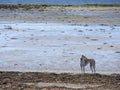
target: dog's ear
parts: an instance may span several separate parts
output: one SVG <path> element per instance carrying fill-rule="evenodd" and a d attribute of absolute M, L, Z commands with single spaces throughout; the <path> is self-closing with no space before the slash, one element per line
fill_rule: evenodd
<path fill-rule="evenodd" d="M 80 58 L 83 57 L 83 53 L 82 55 L 81 53 Z"/>
<path fill-rule="evenodd" d="M 85 56 L 83 55 L 82 53 L 81 57 Z"/>

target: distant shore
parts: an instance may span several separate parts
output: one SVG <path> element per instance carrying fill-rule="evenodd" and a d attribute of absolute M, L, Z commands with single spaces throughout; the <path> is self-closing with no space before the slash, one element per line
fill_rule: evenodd
<path fill-rule="evenodd" d="M 120 17 L 119 18 L 120 5 L 84 5 L 78 6 L 72 5 L 74 6 L 68 5 L 49 5 L 45 5 L 47 4 L 42 5 L 38 5 L 32 4 L 23 5 L 19 4 L 21 5 L 0 5 L 0 20 L 3 21 L 8 21 L 12 22 L 16 21 L 21 22 L 37 22 L 41 23 L 45 22 L 56 23 L 66 23 L 79 24 L 83 23 L 84 24 L 90 23 L 91 24 L 112 24 L 119 25 Z"/>
<path fill-rule="evenodd" d="M 61 7 L 120 7 L 120 4 L 91 4 L 77 5 L 56 5 L 42 4 L 0 4 L 0 10 L 1 8 L 8 9 L 16 9 L 20 8 L 29 9 L 37 9 L 43 7 L 48 7 L 52 6 Z"/>

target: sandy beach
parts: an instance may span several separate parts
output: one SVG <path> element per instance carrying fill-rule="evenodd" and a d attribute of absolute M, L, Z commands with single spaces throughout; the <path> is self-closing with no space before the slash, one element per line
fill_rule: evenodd
<path fill-rule="evenodd" d="M 6 73 L 11 71 L 20 72 L 44 72 L 58 74 L 65 73 L 69 75 L 69 73 L 75 74 L 81 74 L 79 62 L 80 55 L 83 54 L 89 58 L 95 59 L 96 63 L 96 69 L 97 73 L 102 74 L 106 74 L 112 78 L 111 74 L 120 74 L 120 36 L 120 7 L 91 7 L 69 6 L 50 6 L 48 7 L 42 7 L 37 9 L 33 8 L 27 10 L 23 8 L 13 9 L 14 10 L 9 9 L 5 9 L 1 8 L 0 11 L 0 43 L 1 41 L 0 48 L 0 65 L 1 77 L 6 70 Z M 59 89 L 60 90 L 74 90 L 74 89 L 83 90 L 81 89 L 91 90 L 95 89 L 96 90 L 96 86 L 87 86 L 83 85 L 84 88 L 80 89 L 81 88 L 75 88 L 67 87 Z M 104 90 L 115 90 L 119 90 L 119 86 L 117 89 L 114 87 L 111 89 L 108 87 L 112 84 L 107 85 L 109 86 L 104 87 Z M 89 65 L 85 68 L 87 73 L 91 73 Z M 57 87 L 60 85 L 53 84 L 56 82 L 51 82 L 52 86 L 47 85 L 52 88 L 53 86 Z M 34 82 L 29 82 L 26 83 L 35 87 Z M 1 84 L 3 86 L 5 78 L 1 78 Z M 118 80 L 116 86 L 120 84 L 120 80 Z M 49 87 L 43 90 L 51 90 Z M 61 87 L 64 87 L 64 84 L 60 84 Z M 35 90 L 39 90 L 38 85 Z M 97 88 L 99 90 L 103 90 L 103 88 Z M 85 88 L 87 87 L 91 87 L 93 89 Z M 34 90 L 32 89 L 23 89 L 26 90 Z M 45 83 L 40 83 L 41 86 Z M 89 81 L 90 79 L 92 77 L 89 77 Z M 67 81 L 63 83 L 68 83 Z M 73 82 L 68 82 L 71 84 Z M 102 86 L 97 86 L 97 87 L 101 87 Z M 55 88 L 54 90 L 59 88 Z M 67 85 L 70 86 L 72 85 Z M 80 86 L 75 86 L 78 87 Z"/>

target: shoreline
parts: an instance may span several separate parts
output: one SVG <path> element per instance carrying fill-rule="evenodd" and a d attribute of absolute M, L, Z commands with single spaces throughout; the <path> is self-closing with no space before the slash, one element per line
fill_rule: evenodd
<path fill-rule="evenodd" d="M 75 25 L 84 24 L 100 24 L 104 26 L 105 25 L 120 25 L 119 20 L 120 22 L 120 8 L 114 7 L 107 7 L 103 8 L 99 7 L 98 8 L 94 7 L 76 7 L 68 6 L 70 7 L 56 6 L 52 6 L 48 7 L 42 7 L 35 9 L 34 8 L 28 9 L 21 9 L 23 8 L 15 9 L 8 9 L 10 8 L 6 9 L 1 8 L 0 11 L 0 18 L 1 22 L 8 21 L 8 23 L 13 22 L 20 22 L 25 23 L 29 22 L 38 23 L 66 23 Z"/>
<path fill-rule="evenodd" d="M 0 72 L 4 72 L 8 73 L 6 72 L 10 73 L 8 72 L 15 73 L 45 73 L 52 74 L 50 73 L 59 74 L 64 74 L 62 73 L 66 74 L 70 74 L 75 75 L 80 74 L 80 75 L 84 74 L 80 72 L 82 71 L 63 71 L 59 70 L 61 71 L 57 70 L 38 70 L 40 71 L 36 70 L 0 70 Z M 120 72 L 119 71 L 115 72 L 109 72 L 103 71 L 99 71 L 94 74 L 97 74 L 106 75 L 110 76 L 111 75 L 120 75 Z M 90 71 L 86 71 L 85 75 L 86 74 L 91 75 L 91 74 L 95 75 Z"/>

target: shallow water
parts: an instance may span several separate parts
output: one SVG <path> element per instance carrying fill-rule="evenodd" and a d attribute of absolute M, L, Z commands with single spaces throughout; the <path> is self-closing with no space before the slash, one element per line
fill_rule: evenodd
<path fill-rule="evenodd" d="M 119 54 L 120 48 L 120 39 L 119 41 L 120 26 L 111 26 L 107 25 L 105 26 L 97 24 L 95 25 L 76 25 L 57 23 L 2 23 L 1 21 L 0 26 L 0 55 L 1 53 L 0 61 L 0 70 L 7 70 L 28 71 L 43 71 L 64 72 L 75 72 L 79 73 L 80 71 L 79 62 L 79 58 L 81 54 L 83 54 L 89 58 L 94 58 L 96 61 L 96 68 L 98 72 L 105 72 L 120 73 L 119 70 L 120 66 L 119 65 L 120 61 L 119 60 L 120 52 Z M 90 71 L 89 66 L 86 67 L 87 71 Z"/>

